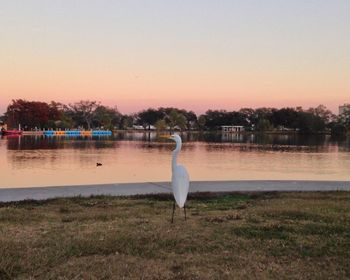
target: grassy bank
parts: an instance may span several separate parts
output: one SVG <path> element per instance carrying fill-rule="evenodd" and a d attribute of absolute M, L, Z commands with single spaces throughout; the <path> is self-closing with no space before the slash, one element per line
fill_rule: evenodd
<path fill-rule="evenodd" d="M 350 277 L 350 192 L 332 192 L 330 193 L 313 193 L 197 194 L 190 197 L 188 203 L 188 220 L 184 221 L 183 212 L 177 210 L 174 224 L 170 223 L 172 204 L 171 196 L 156 196 L 121 198 L 113 197 L 104 197 L 57 199 L 40 202 L 28 202 L 0 204 L 0 279 L 114 279 L 133 278 L 140 279 L 241 279 L 254 278 L 299 279 L 303 278 L 324 279 L 342 279 Z"/>

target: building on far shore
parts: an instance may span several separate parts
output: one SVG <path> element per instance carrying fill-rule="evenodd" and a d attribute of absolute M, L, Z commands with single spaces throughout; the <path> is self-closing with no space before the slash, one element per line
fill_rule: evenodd
<path fill-rule="evenodd" d="M 244 131 L 244 127 L 243 126 L 229 125 L 224 125 L 226 126 L 221 126 L 222 130 L 222 132 L 226 133 L 237 132 L 242 132 Z"/>
<path fill-rule="evenodd" d="M 132 129 L 133 128 L 135 130 L 156 130 L 156 127 L 152 125 L 150 125 L 145 128 L 144 126 L 140 125 L 133 125 Z"/>
<path fill-rule="evenodd" d="M 339 115 L 340 115 L 346 112 L 350 112 L 350 103 L 349 103 L 339 106 Z"/>

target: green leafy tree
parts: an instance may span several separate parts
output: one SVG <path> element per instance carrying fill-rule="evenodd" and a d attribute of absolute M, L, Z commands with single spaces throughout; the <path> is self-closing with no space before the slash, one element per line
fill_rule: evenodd
<path fill-rule="evenodd" d="M 256 124 L 258 124 L 259 120 L 264 119 L 264 120 L 268 120 L 270 123 L 271 124 L 273 123 L 272 118 L 273 113 L 278 109 L 272 108 L 263 107 L 261 108 L 257 108 L 255 111 Z"/>
<path fill-rule="evenodd" d="M 123 115 L 121 116 L 120 127 L 122 129 L 128 129 L 133 127 L 134 121 L 137 117 L 132 115 Z"/>
<path fill-rule="evenodd" d="M 336 118 L 336 117 L 327 107 L 323 105 L 320 105 L 315 108 L 310 108 L 306 111 L 310 113 L 311 113 L 316 116 L 320 117 L 326 123 L 324 124 L 328 124 Z"/>
<path fill-rule="evenodd" d="M 153 109 L 151 108 L 140 112 L 138 115 L 137 123 L 141 125 L 150 130 L 151 129 L 151 125 L 155 125 L 156 122 L 164 117 L 164 113 L 159 110 Z"/>
<path fill-rule="evenodd" d="M 329 125 L 330 131 L 331 129 L 331 134 L 334 135 L 342 135 L 346 134 L 347 130 L 346 126 L 340 122 L 331 122 Z"/>
<path fill-rule="evenodd" d="M 100 103 L 96 101 L 84 100 L 79 101 L 73 104 L 69 104 L 69 106 L 71 110 L 71 116 L 73 120 L 74 120 L 76 124 L 80 124 L 87 127 L 87 129 L 91 129 L 92 128 L 92 124 L 94 113 L 94 112 L 100 105 Z"/>
<path fill-rule="evenodd" d="M 157 130 L 158 131 L 162 131 L 166 130 L 167 126 L 167 124 L 165 120 L 163 118 L 162 120 L 158 120 L 155 125 L 155 126 Z"/>
<path fill-rule="evenodd" d="M 338 116 L 337 123 L 339 126 L 343 126 L 344 128 L 344 133 L 349 132 L 350 132 L 350 110 L 345 110 L 343 113 Z"/>
<path fill-rule="evenodd" d="M 117 109 L 118 108 L 112 108 L 100 105 L 94 110 L 93 115 L 93 120 L 92 122 L 95 127 L 102 127 L 110 129 L 114 129 L 112 128 L 117 127 L 119 128 L 122 116 L 121 115 Z"/>
<path fill-rule="evenodd" d="M 58 102 L 52 101 L 48 104 L 49 112 L 49 120 L 56 121 L 61 119 L 62 117 L 62 116 L 64 105 Z"/>
<path fill-rule="evenodd" d="M 198 117 L 198 121 L 197 124 L 198 122 L 198 127 L 200 130 L 204 130 L 206 125 L 206 119 L 205 115 L 201 115 Z"/>
<path fill-rule="evenodd" d="M 228 125 L 229 123 L 229 121 L 226 115 L 227 115 L 227 112 L 224 110 L 208 110 L 205 114 L 206 123 L 206 127 L 210 130 L 218 130 L 223 125 Z"/>
<path fill-rule="evenodd" d="M 260 118 L 258 121 L 257 126 L 256 124 L 256 129 L 261 132 L 266 131 L 268 131 L 272 129 L 273 127 L 271 123 L 268 119 Z"/>
<path fill-rule="evenodd" d="M 323 119 L 321 117 L 317 116 L 312 113 L 308 112 L 299 112 L 298 115 L 298 127 L 302 133 L 315 133 L 319 132 L 324 131 L 325 127 L 325 123 Z"/>
<path fill-rule="evenodd" d="M 249 124 L 249 127 L 257 124 L 257 116 L 254 109 L 250 108 L 243 108 L 239 110 L 239 113 L 241 113 Z"/>
<path fill-rule="evenodd" d="M 186 119 L 184 115 L 180 113 L 175 110 L 172 110 L 167 118 L 167 123 L 172 131 L 177 125 L 180 129 L 185 129 L 186 127 Z"/>
<path fill-rule="evenodd" d="M 282 126 L 286 128 L 291 128 L 295 129 L 298 128 L 298 115 L 301 113 L 296 110 L 297 109 L 291 108 L 281 108 L 283 109 L 275 110 L 272 112 L 271 117 L 272 122 L 275 127 Z"/>

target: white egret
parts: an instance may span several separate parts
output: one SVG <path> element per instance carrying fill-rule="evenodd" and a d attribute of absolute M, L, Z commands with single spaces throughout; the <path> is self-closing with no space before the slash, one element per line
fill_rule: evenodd
<path fill-rule="evenodd" d="M 186 212 L 185 205 L 189 189 L 189 175 L 185 167 L 177 164 L 177 158 L 182 146 L 182 141 L 180 135 L 175 134 L 165 138 L 167 138 L 172 140 L 176 142 L 176 147 L 173 151 L 172 156 L 172 189 L 175 200 L 177 204 L 180 208 L 184 208 L 185 216 L 186 220 Z M 175 201 L 173 206 L 172 223 L 173 221 L 174 214 L 175 208 Z"/>

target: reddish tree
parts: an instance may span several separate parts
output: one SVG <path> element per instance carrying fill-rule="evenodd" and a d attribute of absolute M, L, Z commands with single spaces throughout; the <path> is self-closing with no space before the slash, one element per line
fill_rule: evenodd
<path fill-rule="evenodd" d="M 12 100 L 12 103 L 8 107 L 6 113 L 7 121 L 10 127 L 17 127 L 20 123 L 22 127 L 33 128 L 35 127 L 42 128 L 46 126 L 49 120 L 50 108 L 48 104 L 44 102 L 28 101 L 21 99 L 16 100 Z"/>

